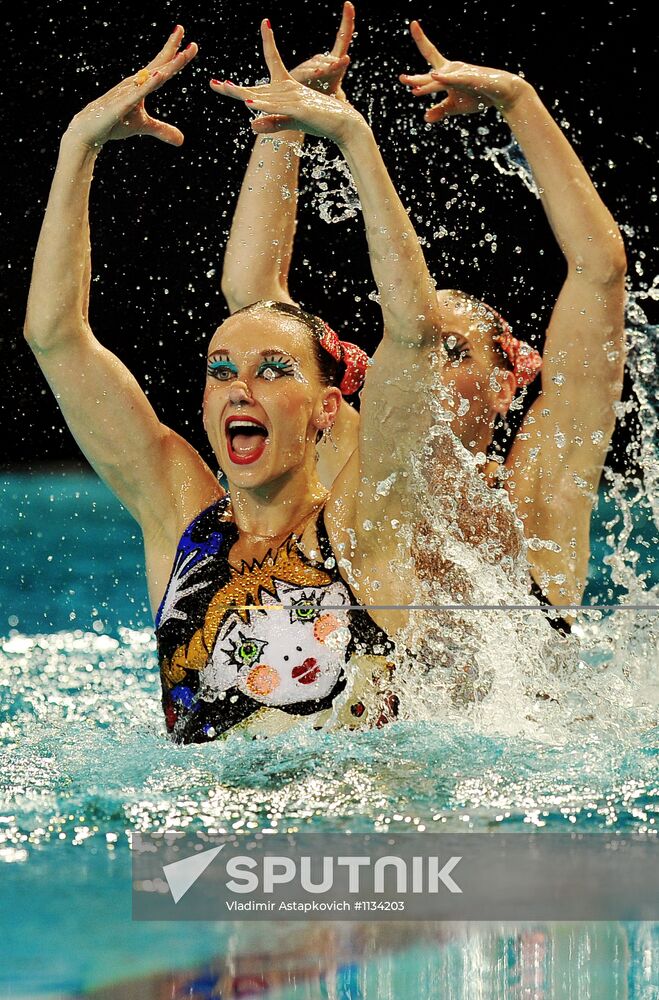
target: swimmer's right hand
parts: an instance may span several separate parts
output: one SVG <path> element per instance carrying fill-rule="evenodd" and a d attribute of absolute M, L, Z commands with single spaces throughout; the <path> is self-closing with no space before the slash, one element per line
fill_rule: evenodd
<path fill-rule="evenodd" d="M 342 88 L 342 82 L 351 60 L 347 53 L 354 33 L 355 9 L 352 3 L 348 0 L 344 3 L 341 23 L 332 49 L 329 54 L 318 54 L 291 70 L 291 75 L 296 81 L 316 90 L 335 96 L 345 101 L 345 94 Z"/>
<path fill-rule="evenodd" d="M 178 128 L 153 118 L 146 111 L 144 103 L 146 97 L 161 87 L 170 79 L 181 71 L 197 54 L 199 48 L 193 42 L 179 52 L 179 46 L 183 38 L 184 30 L 181 25 L 177 25 L 160 52 L 141 70 L 122 81 L 109 91 L 89 104 L 73 118 L 65 134 L 68 139 L 82 143 L 92 149 L 98 149 L 108 141 L 121 139 L 136 135 L 148 135 L 179 147 L 183 142 L 183 134 Z"/>
<path fill-rule="evenodd" d="M 211 88 L 220 95 L 243 101 L 255 110 L 264 112 L 251 122 L 252 130 L 259 135 L 283 131 L 301 131 L 327 138 L 342 146 L 356 129 L 368 128 L 363 116 L 346 101 L 338 100 L 332 95 L 315 91 L 295 80 L 286 68 L 277 49 L 272 28 L 268 19 L 263 19 L 261 26 L 264 55 L 270 74 L 270 83 L 249 87 L 238 86 L 230 81 L 211 80 Z"/>
<path fill-rule="evenodd" d="M 449 116 L 470 114 L 479 112 L 490 106 L 494 106 L 503 114 L 511 110 L 519 99 L 531 89 L 529 84 L 519 75 L 502 70 L 450 61 L 444 57 L 423 32 L 418 21 L 411 21 L 410 26 L 411 34 L 419 50 L 431 67 L 431 72 L 416 75 L 402 74 L 399 78 L 402 83 L 410 87 L 416 97 L 445 90 L 447 97 L 427 110 L 424 117 L 427 123 L 436 123 Z"/>

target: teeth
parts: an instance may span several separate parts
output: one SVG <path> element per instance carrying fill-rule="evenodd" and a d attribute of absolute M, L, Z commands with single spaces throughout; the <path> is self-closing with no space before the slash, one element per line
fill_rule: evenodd
<path fill-rule="evenodd" d="M 230 422 L 228 426 L 229 430 L 244 428 L 250 429 L 257 428 L 265 430 L 265 426 L 259 423 L 252 421 L 235 420 Z"/>

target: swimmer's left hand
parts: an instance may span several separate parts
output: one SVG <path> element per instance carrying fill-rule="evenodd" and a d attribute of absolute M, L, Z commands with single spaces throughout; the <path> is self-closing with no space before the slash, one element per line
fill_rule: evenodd
<path fill-rule="evenodd" d="M 179 50 L 185 31 L 181 25 L 177 25 L 158 54 L 141 70 L 123 80 L 109 91 L 89 104 L 73 118 L 66 132 L 68 140 L 98 149 L 108 141 L 126 138 L 137 135 L 148 135 L 179 147 L 183 142 L 183 133 L 174 126 L 151 117 L 145 109 L 145 98 L 161 87 L 184 68 L 196 55 L 199 47 L 191 42 L 186 48 Z"/>
<path fill-rule="evenodd" d="M 355 16 L 355 8 L 350 0 L 346 0 L 343 6 L 342 20 L 332 49 L 329 54 L 317 54 L 291 70 L 291 76 L 297 81 L 315 90 L 334 95 L 341 100 L 346 100 L 342 85 L 345 74 L 350 63 L 348 52 L 354 32 Z"/>
<path fill-rule="evenodd" d="M 269 21 L 263 20 L 261 27 L 264 55 L 270 74 L 270 84 L 253 87 L 243 87 L 235 85 L 228 81 L 210 81 L 214 92 L 245 102 L 251 108 L 263 113 L 251 122 L 253 131 L 259 134 L 283 131 L 301 131 L 325 137 L 340 144 L 346 140 L 354 127 L 364 125 L 364 119 L 347 101 L 338 99 L 335 95 L 316 91 L 296 81 L 286 68 L 277 49 Z"/>
<path fill-rule="evenodd" d="M 521 77 L 506 71 L 447 60 L 426 36 L 416 20 L 410 23 L 411 34 L 421 53 L 433 69 L 428 73 L 415 75 L 401 74 L 400 81 L 410 87 L 414 97 L 444 91 L 448 94 L 445 99 L 427 110 L 424 117 L 428 123 L 435 123 L 449 116 L 476 113 L 492 105 L 502 112 L 509 111 L 529 86 Z"/>

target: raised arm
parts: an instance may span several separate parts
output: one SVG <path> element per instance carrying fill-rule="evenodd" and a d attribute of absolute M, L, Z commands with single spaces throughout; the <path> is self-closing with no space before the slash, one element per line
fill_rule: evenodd
<path fill-rule="evenodd" d="M 140 134 L 152 136 L 177 146 L 184 141 L 179 129 L 148 116 L 143 100 L 183 69 L 198 51 L 195 43 L 178 52 L 184 30 L 178 26 L 159 54 L 139 73 L 126 79 L 75 116 L 61 141 L 58 161 L 35 256 L 24 330 L 25 337 L 56 397 L 71 432 L 88 460 L 147 532 L 166 521 L 176 501 L 171 498 L 174 480 L 213 478 L 195 451 L 159 421 L 144 393 L 125 366 L 96 340 L 89 325 L 88 306 L 91 266 L 88 203 L 95 162 L 105 142 Z"/>
<path fill-rule="evenodd" d="M 531 167 L 550 224 L 567 263 L 567 275 L 552 312 L 544 346 L 541 392 L 528 412 L 506 463 L 511 472 L 510 492 L 524 503 L 527 496 L 534 498 L 526 524 L 527 535 L 558 541 L 561 553 L 545 548 L 533 553 L 534 574 L 554 603 L 580 601 L 586 584 L 589 556 L 590 518 L 615 423 L 615 405 L 621 396 L 625 356 L 624 316 L 626 257 L 620 232 L 572 148 L 532 87 L 524 83 L 516 100 L 502 112 Z"/>
<path fill-rule="evenodd" d="M 541 392 L 527 414 L 506 463 L 512 474 L 508 487 L 526 524 L 526 534 L 557 542 L 561 551 L 544 548 L 529 554 L 536 575 L 554 604 L 580 600 L 586 580 L 590 515 L 615 421 L 614 405 L 620 397 L 624 364 L 624 316 L 626 256 L 620 232 L 572 147 L 530 84 L 513 73 L 446 60 L 425 36 L 417 22 L 411 22 L 412 36 L 432 68 L 429 73 L 400 77 L 418 96 L 444 90 L 447 96 L 424 114 L 428 122 L 437 122 L 450 115 L 472 113 L 493 105 L 508 123 L 531 168 L 547 218 L 566 261 L 567 274 L 551 316 L 544 347 Z"/>
<path fill-rule="evenodd" d="M 222 290 L 231 313 L 256 301 L 269 299 L 293 303 L 288 287 L 288 281 L 296 224 L 300 154 L 305 138 L 303 130 L 282 130 L 275 138 L 259 136 L 256 140 L 245 175 L 234 214 L 223 265 Z M 339 30 L 330 55 L 318 54 L 292 70 L 290 75 L 298 82 L 315 90 L 344 99 L 342 81 L 350 61 L 347 53 L 353 35 L 355 12 L 352 3 L 346 1 Z M 211 88 L 219 93 L 225 93 L 223 84 L 212 79 Z"/>
<path fill-rule="evenodd" d="M 359 446 L 332 488 L 331 499 L 340 520 L 351 528 L 350 560 L 355 552 L 363 563 L 389 560 L 400 542 L 397 531 L 401 519 L 415 525 L 423 515 L 424 486 L 410 474 L 411 456 L 422 455 L 438 419 L 434 408 L 438 383 L 450 383 L 453 371 L 446 367 L 436 292 L 414 229 L 389 177 L 368 124 L 353 107 L 326 95 L 314 93 L 292 80 L 279 58 L 269 26 L 263 23 L 264 50 L 271 75 L 271 84 L 252 88 L 224 87 L 225 95 L 250 102 L 262 115 L 251 123 L 255 131 L 271 131 L 303 125 L 306 131 L 326 136 L 338 145 L 350 165 L 360 198 L 369 246 L 371 264 L 385 321 L 385 331 L 368 373 L 362 396 Z M 444 481 L 437 480 L 439 488 L 454 493 L 460 472 L 459 446 L 449 432 L 441 436 L 441 453 L 434 456 L 447 474 Z"/>
<path fill-rule="evenodd" d="M 388 339 L 410 345 L 429 347 L 436 343 L 439 314 L 433 282 L 429 274 L 415 231 L 390 179 L 369 126 L 356 109 L 333 96 L 313 91 L 295 81 L 286 69 L 277 50 L 269 22 L 263 21 L 262 28 L 264 51 L 272 83 L 255 87 L 238 87 L 228 82 L 218 85 L 218 93 L 243 101 L 263 114 L 252 121 L 252 129 L 260 135 L 293 130 L 324 136 L 337 144 L 351 168 L 362 206 L 373 272 L 378 288 Z"/>

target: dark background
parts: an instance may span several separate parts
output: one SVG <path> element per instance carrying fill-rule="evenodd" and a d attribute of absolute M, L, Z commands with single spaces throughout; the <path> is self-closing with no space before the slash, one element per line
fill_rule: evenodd
<path fill-rule="evenodd" d="M 181 150 L 147 138 L 110 144 L 98 159 L 92 196 L 93 287 L 90 313 L 95 334 L 135 373 L 162 419 L 189 438 L 211 462 L 200 417 L 206 342 L 227 313 L 219 288 L 224 244 L 252 138 L 245 107 L 214 95 L 207 86 L 210 76 L 248 83 L 265 76 L 257 29 L 262 16 L 271 18 L 284 59 L 291 65 L 331 46 L 340 16 L 341 0 L 136 3 L 39 3 L 16 14 L 17 4 L 1 6 L 5 51 L 1 209 L 5 250 L 0 261 L 2 306 L 2 463 L 11 467 L 81 459 L 21 333 L 33 255 L 61 135 L 71 117 L 87 102 L 150 60 L 177 21 L 202 50 L 193 65 L 150 100 L 151 113 L 178 124 L 187 138 Z M 655 69 L 657 58 L 655 35 L 638 9 L 621 0 L 600 3 L 596 16 L 582 4 L 467 1 L 465 7 L 395 0 L 384 14 L 376 2 L 357 3 L 358 27 L 346 89 L 348 96 L 370 119 L 388 165 L 425 245 L 430 267 L 440 287 L 460 287 L 494 304 L 512 323 L 517 334 L 539 345 L 565 269 L 538 200 L 514 177 L 503 176 L 484 156 L 487 148 L 506 145 L 509 133 L 493 111 L 429 128 L 422 121 L 429 99 L 413 99 L 397 81 L 398 72 L 425 67 L 406 30 L 410 17 L 420 17 L 427 33 L 449 57 L 524 72 L 568 134 L 625 234 L 631 287 L 637 291 L 653 281 L 657 234 Z M 344 336 L 373 350 L 381 326 L 360 218 L 330 226 L 319 219 L 313 180 L 306 176 L 290 292 L 306 307 L 321 314 Z M 614 438 L 612 462 L 620 467 L 635 433 L 631 417 Z"/>

